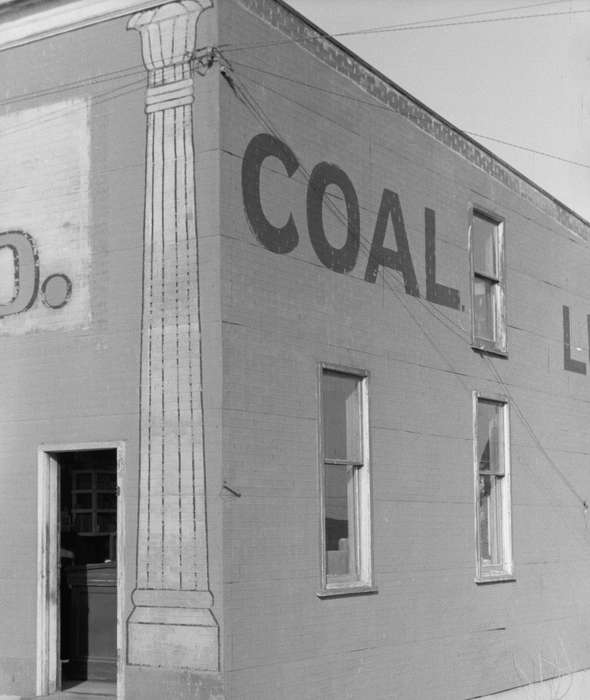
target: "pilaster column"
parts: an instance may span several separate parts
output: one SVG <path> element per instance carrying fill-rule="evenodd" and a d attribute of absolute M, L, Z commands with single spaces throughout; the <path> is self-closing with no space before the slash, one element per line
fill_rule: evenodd
<path fill-rule="evenodd" d="M 143 59 L 149 75 L 146 100 L 147 128 L 141 374 L 141 429 L 137 577 L 137 587 L 133 594 L 134 610 L 129 621 L 128 658 L 131 664 L 179 667 L 213 671 L 218 669 L 218 627 L 210 609 L 212 605 L 208 574 L 199 303 L 199 277 L 194 182 L 194 159 L 192 135 L 193 80 L 190 62 L 195 43 L 198 15 L 211 4 L 209 0 L 181 0 L 133 15 L 127 28 L 140 31 Z"/>

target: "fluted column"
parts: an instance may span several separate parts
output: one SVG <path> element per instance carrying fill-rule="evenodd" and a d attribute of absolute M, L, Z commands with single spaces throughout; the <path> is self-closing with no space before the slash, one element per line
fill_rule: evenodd
<path fill-rule="evenodd" d="M 137 586 L 132 597 L 135 607 L 129 622 L 129 663 L 218 670 L 218 629 L 211 611 L 212 597 L 209 591 L 204 459 L 199 285 L 192 130 L 193 79 L 190 61 L 195 46 L 196 24 L 201 11 L 210 6 L 209 0 L 185 0 L 171 3 L 133 15 L 128 27 L 140 31 L 143 59 L 149 75 L 146 100 L 147 128 L 140 414 L 141 430 L 137 573 Z"/>

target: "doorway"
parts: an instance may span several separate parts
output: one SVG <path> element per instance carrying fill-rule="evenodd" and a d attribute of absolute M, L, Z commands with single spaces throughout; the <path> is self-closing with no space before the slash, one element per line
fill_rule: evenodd
<path fill-rule="evenodd" d="M 38 675 L 37 692 L 42 695 L 65 690 L 116 694 L 119 655 L 117 650 L 121 648 L 120 589 L 121 515 L 119 505 L 121 448 L 103 445 L 56 450 L 44 450 L 40 453 L 39 472 L 40 493 L 39 506 L 40 546 L 39 558 Z"/>

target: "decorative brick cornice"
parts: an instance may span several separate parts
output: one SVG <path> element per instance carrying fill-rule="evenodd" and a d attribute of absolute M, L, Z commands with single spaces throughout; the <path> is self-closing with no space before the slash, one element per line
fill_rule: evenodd
<path fill-rule="evenodd" d="M 577 234 L 586 240 L 590 239 L 590 223 L 585 220 L 523 175 L 400 88 L 378 71 L 278 0 L 236 0 L 240 5 L 280 31 L 283 35 L 312 54 L 316 58 L 354 82 L 369 94 L 412 123 L 418 128 L 462 157 L 571 231 Z"/>

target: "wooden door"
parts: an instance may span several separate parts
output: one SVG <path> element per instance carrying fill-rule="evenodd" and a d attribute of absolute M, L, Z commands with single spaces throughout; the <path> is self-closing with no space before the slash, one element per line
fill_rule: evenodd
<path fill-rule="evenodd" d="M 66 670 L 68 678 L 77 679 L 116 681 L 117 642 L 116 638 L 117 624 L 117 568 L 114 562 L 69 566 L 65 571 L 65 590 L 62 595 L 62 604 L 67 606 L 64 628 L 61 632 L 67 634 L 69 657 Z"/>

